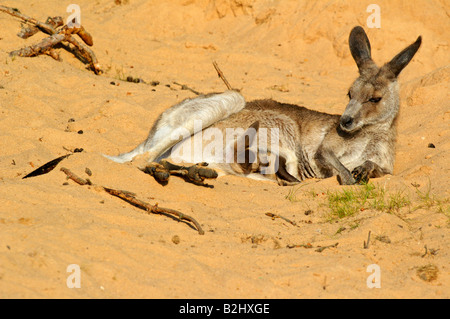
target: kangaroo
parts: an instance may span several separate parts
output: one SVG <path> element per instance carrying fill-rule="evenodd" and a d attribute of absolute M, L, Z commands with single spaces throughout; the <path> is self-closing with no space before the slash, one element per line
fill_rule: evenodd
<path fill-rule="evenodd" d="M 250 178 L 275 180 L 281 185 L 292 185 L 309 178 L 325 178 L 336 176 L 341 184 L 349 185 L 364 182 L 370 179 L 393 173 L 395 154 L 396 128 L 399 109 L 399 87 L 397 81 L 399 74 L 411 60 L 421 45 L 421 36 L 382 67 L 378 67 L 372 59 L 370 42 L 363 28 L 356 25 L 351 31 L 349 37 L 349 45 L 352 56 L 359 70 L 359 76 L 353 83 L 348 91 L 349 101 L 343 115 L 330 114 L 311 110 L 304 107 L 266 99 L 247 102 L 241 94 L 232 90 L 224 92 L 205 95 L 185 100 L 162 113 L 151 128 L 148 138 L 131 152 L 115 156 L 104 156 L 121 163 L 132 160 L 137 155 L 146 154 L 149 162 L 169 157 L 177 150 L 193 143 L 199 136 L 203 147 L 206 143 L 202 137 L 215 135 L 218 142 L 223 138 L 223 147 L 216 148 L 202 160 L 226 174 L 242 175 Z M 243 128 L 231 139 L 223 137 L 229 130 Z M 195 163 L 194 157 L 190 156 L 186 162 Z M 267 130 L 274 131 L 268 135 Z M 264 130 L 266 134 L 260 134 Z"/>

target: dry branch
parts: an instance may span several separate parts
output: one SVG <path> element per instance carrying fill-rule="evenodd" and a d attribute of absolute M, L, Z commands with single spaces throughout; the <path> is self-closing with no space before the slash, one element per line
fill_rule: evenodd
<path fill-rule="evenodd" d="M 273 221 L 276 218 L 280 218 L 293 225 L 293 226 L 297 226 L 297 224 L 293 221 L 289 220 L 289 219 L 277 214 L 273 214 L 273 213 L 268 212 L 264 215 L 271 217 Z"/>
<path fill-rule="evenodd" d="M 173 82 L 173 84 L 175 84 L 181 87 L 182 90 L 188 90 L 197 95 L 201 95 L 201 93 L 187 86 L 188 85 L 181 84 L 177 82 Z"/>
<path fill-rule="evenodd" d="M 68 179 L 70 179 L 76 182 L 77 184 L 82 185 L 87 185 L 88 183 L 87 181 L 81 178 L 74 174 L 69 170 L 66 168 L 62 167 L 60 170 L 66 174 Z"/>
<path fill-rule="evenodd" d="M 43 23 L 31 17 L 25 15 L 19 12 L 17 9 L 8 7 L 1 5 L 0 6 L 0 11 L 2 11 L 20 19 L 26 23 L 29 23 L 36 26 L 44 32 L 51 35 L 55 33 L 56 32 L 53 26 L 49 24 Z"/>
<path fill-rule="evenodd" d="M 216 70 L 218 74 L 219 78 L 221 78 L 223 82 L 224 82 L 228 89 L 229 90 L 233 90 L 231 86 L 225 77 L 223 73 L 220 69 L 216 61 L 213 61 L 213 65 Z"/>
<path fill-rule="evenodd" d="M 21 30 L 17 35 L 18 36 L 24 39 L 26 39 L 32 36 L 38 32 L 39 32 L 39 28 L 35 26 L 26 26 L 28 27 L 23 26 Z"/>
<path fill-rule="evenodd" d="M 181 220 L 187 221 L 193 224 L 197 230 L 200 235 L 204 235 L 204 231 L 198 222 L 192 217 L 184 214 L 176 210 L 168 208 L 159 207 L 158 204 L 152 205 L 140 200 L 136 198 L 134 193 L 128 191 L 112 189 L 106 187 L 100 186 L 103 190 L 109 194 L 120 198 L 137 207 L 141 208 L 149 213 L 175 216 L 178 220 L 183 221 Z M 91 184 L 89 181 L 79 177 L 73 173 L 69 169 L 62 167 L 64 168 L 59 169 L 66 174 L 67 178 L 72 180 L 81 185 L 86 185 Z"/>
<path fill-rule="evenodd" d="M 160 207 L 156 204 L 155 205 L 151 205 L 138 199 L 133 196 L 128 192 L 102 187 L 106 192 L 114 196 L 116 196 L 140 208 L 145 210 L 150 213 L 159 214 L 167 214 L 176 216 L 180 221 L 185 220 L 194 224 L 198 231 L 200 235 L 205 234 L 199 223 L 193 218 L 178 211 L 172 209 Z"/>
<path fill-rule="evenodd" d="M 10 52 L 10 56 L 30 57 L 42 54 L 47 54 L 58 60 L 59 56 L 54 50 L 55 46 L 66 41 L 74 46 L 78 54 L 90 67 L 97 75 L 102 72 L 96 56 L 92 50 L 84 46 L 75 39 L 72 35 L 78 35 L 88 47 L 93 45 L 93 40 L 91 35 L 85 30 L 83 26 L 76 26 L 70 27 L 67 25 L 63 25 L 63 19 L 60 17 L 49 17 L 45 23 L 40 22 L 35 19 L 25 15 L 14 9 L 0 5 L 0 10 L 20 19 L 26 23 L 32 25 L 22 28 L 18 35 L 20 38 L 27 38 L 35 34 L 39 30 L 51 35 L 38 43 L 21 49 Z"/>
<path fill-rule="evenodd" d="M 328 248 L 333 248 L 337 247 L 339 243 L 338 242 L 336 243 L 331 245 L 323 246 L 317 246 L 315 250 L 315 252 L 319 252 L 319 253 L 323 251 Z M 300 248 L 298 247 L 307 248 L 315 248 L 309 243 L 305 244 L 295 244 L 287 245 L 287 248 Z"/>
<path fill-rule="evenodd" d="M 65 35 L 63 34 L 56 34 L 49 37 L 45 38 L 40 42 L 36 44 L 17 50 L 10 52 L 10 56 L 30 57 L 39 55 L 45 53 L 59 43 L 65 39 Z"/>
<path fill-rule="evenodd" d="M 337 247 L 339 243 L 336 243 L 331 245 L 325 246 L 320 247 L 315 250 L 317 252 L 322 252 L 324 250 L 328 248 L 332 248 Z"/>

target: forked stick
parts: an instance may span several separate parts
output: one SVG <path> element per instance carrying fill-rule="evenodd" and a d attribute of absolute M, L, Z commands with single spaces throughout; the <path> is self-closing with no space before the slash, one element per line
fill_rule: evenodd
<path fill-rule="evenodd" d="M 122 190 L 118 190 L 104 187 L 100 186 L 103 190 L 109 194 L 120 198 L 135 206 L 136 206 L 150 213 L 157 214 L 166 214 L 176 216 L 180 221 L 183 220 L 190 222 L 195 226 L 197 230 L 200 235 L 204 235 L 204 231 L 198 222 L 194 218 L 184 214 L 176 210 L 171 209 L 167 208 L 159 207 L 158 204 L 152 205 L 140 200 L 135 197 L 134 193 Z M 66 174 L 68 179 L 75 181 L 78 185 L 90 185 L 91 183 L 79 177 L 66 168 L 62 167 L 60 170 Z"/>
<path fill-rule="evenodd" d="M 83 26 L 73 26 L 63 25 L 63 21 L 61 17 L 49 17 L 45 23 L 40 22 L 19 12 L 18 10 L 0 5 L 0 10 L 20 19 L 26 23 L 31 24 L 31 26 L 23 28 L 19 33 L 18 36 L 24 38 L 28 38 L 36 33 L 36 28 L 50 35 L 50 37 L 44 39 L 38 43 L 21 49 L 10 52 L 10 56 L 30 57 L 42 54 L 47 54 L 58 60 L 59 60 L 59 55 L 52 49 L 58 44 L 65 41 L 74 45 L 79 55 L 89 63 L 91 69 L 97 74 L 102 73 L 100 66 L 96 57 L 92 50 L 84 46 L 75 39 L 73 35 L 77 35 L 89 46 L 93 46 L 93 40 L 91 35 L 85 30 Z M 63 28 L 56 29 L 61 26 Z"/>

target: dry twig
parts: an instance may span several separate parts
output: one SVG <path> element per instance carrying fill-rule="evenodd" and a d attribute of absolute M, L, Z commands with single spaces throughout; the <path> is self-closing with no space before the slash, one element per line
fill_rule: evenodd
<path fill-rule="evenodd" d="M 231 86 L 225 77 L 223 73 L 220 69 L 216 61 L 213 61 L 213 65 L 216 70 L 218 74 L 219 78 L 221 78 L 223 82 L 224 82 L 228 89 L 229 90 L 233 90 Z"/>
<path fill-rule="evenodd" d="M 158 204 L 152 205 L 140 200 L 136 198 L 134 193 L 128 191 L 112 189 L 106 187 L 100 186 L 103 190 L 109 194 L 120 198 L 135 206 L 144 210 L 149 213 L 175 216 L 178 220 L 182 221 L 182 220 L 190 222 L 194 225 L 200 235 L 204 234 L 203 230 L 199 223 L 193 218 L 178 211 L 168 208 L 159 207 Z M 68 178 L 72 180 L 81 185 L 87 185 L 92 183 L 79 177 L 73 173 L 68 169 L 63 167 L 64 168 L 59 169 L 66 174 Z"/>
<path fill-rule="evenodd" d="M 305 248 L 310 249 L 308 248 L 313 248 L 312 244 L 308 243 L 306 244 L 293 244 L 287 245 L 287 248 L 291 248 L 289 249 L 296 248 Z"/>
<path fill-rule="evenodd" d="M 320 247 L 315 250 L 317 252 L 322 252 L 324 250 L 328 248 L 332 248 L 337 247 L 339 243 L 338 242 L 332 245 L 324 246 Z"/>
<path fill-rule="evenodd" d="M 182 90 L 188 90 L 197 95 L 201 95 L 201 93 L 187 86 L 188 85 L 181 84 L 177 82 L 173 82 L 173 84 L 180 86 Z"/>
<path fill-rule="evenodd" d="M 32 17 L 27 16 L 12 8 L 0 5 L 0 11 L 7 13 L 22 20 L 26 23 L 31 24 L 31 26 L 23 27 L 17 36 L 23 38 L 27 38 L 35 34 L 39 30 L 50 35 L 38 43 L 21 49 L 10 52 L 10 56 L 30 57 L 42 54 L 47 54 L 60 61 L 58 54 L 53 50 L 57 44 L 67 42 L 75 47 L 77 53 L 90 67 L 96 74 L 101 74 L 100 66 L 96 57 L 92 50 L 84 46 L 75 39 L 72 35 L 77 35 L 89 46 L 93 46 L 93 40 L 91 35 L 85 30 L 83 26 L 76 26 L 70 27 L 67 25 L 63 25 L 63 19 L 60 17 L 49 17 L 45 23 L 40 22 Z"/>
<path fill-rule="evenodd" d="M 365 240 L 364 243 L 364 249 L 368 249 L 369 248 L 370 240 L 371 231 L 369 231 L 368 234 L 367 243 Z"/>
<path fill-rule="evenodd" d="M 297 224 L 295 222 L 288 219 L 280 215 L 274 214 L 269 212 L 264 215 L 271 217 L 273 221 L 276 218 L 280 218 L 293 225 L 293 226 L 297 226 Z"/>

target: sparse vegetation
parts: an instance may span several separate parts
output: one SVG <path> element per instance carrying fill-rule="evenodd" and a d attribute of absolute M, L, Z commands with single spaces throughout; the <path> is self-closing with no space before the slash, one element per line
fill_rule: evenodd
<path fill-rule="evenodd" d="M 296 202 L 299 201 L 299 200 L 296 195 L 300 188 L 301 188 L 309 184 L 310 183 L 302 183 L 298 186 L 292 186 L 289 190 L 288 194 L 285 197 L 285 199 L 287 199 L 292 202 Z M 315 196 L 315 192 L 313 191 L 312 190 L 313 196 Z"/>
<path fill-rule="evenodd" d="M 367 183 L 360 186 L 356 186 L 346 187 L 341 190 L 335 191 L 327 191 L 321 194 L 325 195 L 325 202 L 321 206 L 325 206 L 329 211 L 329 219 L 333 220 L 351 216 L 365 210 L 374 210 L 389 213 L 397 213 L 403 208 L 407 207 L 412 211 L 423 208 L 436 210 L 438 213 L 442 213 L 449 218 L 449 226 L 450 224 L 450 201 L 448 198 L 444 199 L 438 197 L 431 193 L 431 184 L 424 190 L 420 190 L 416 187 L 417 196 L 411 202 L 410 195 L 405 190 L 399 191 L 391 191 L 382 186 L 371 183 Z M 285 198 L 292 202 L 300 201 L 297 196 L 299 190 L 304 184 L 300 186 L 291 188 Z M 309 190 L 304 194 L 310 194 L 316 201 L 319 194 L 316 190 Z"/>
<path fill-rule="evenodd" d="M 415 207 L 415 209 L 426 208 L 424 209 L 429 209 L 433 207 L 437 207 L 437 212 L 442 213 L 450 219 L 450 202 L 449 198 L 442 199 L 431 193 L 431 183 L 429 183 L 426 191 L 420 191 L 416 186 L 416 191 L 419 198 L 421 204 Z"/>
<path fill-rule="evenodd" d="M 402 191 L 391 193 L 387 192 L 385 188 L 376 185 L 372 183 L 368 183 L 360 186 L 349 187 L 339 191 L 328 191 L 325 193 L 327 201 L 326 206 L 331 210 L 330 215 L 330 219 L 341 218 L 351 216 L 361 211 L 368 209 L 372 209 L 380 211 L 384 211 L 390 213 L 398 211 L 403 207 L 409 206 L 411 203 L 408 196 Z M 285 198 L 292 202 L 298 201 L 296 194 L 300 187 L 294 188 L 293 186 L 289 191 Z M 317 198 L 317 193 L 313 190 L 308 192 L 310 192 L 314 198 Z"/>
<path fill-rule="evenodd" d="M 296 189 L 295 187 L 291 187 L 288 193 L 285 197 L 285 199 L 287 199 L 292 202 L 293 202 L 297 201 L 296 192 L 298 189 L 298 188 Z"/>
<path fill-rule="evenodd" d="M 356 213 L 368 209 L 372 209 L 380 211 L 384 211 L 390 213 L 397 211 L 403 207 L 408 206 L 410 203 L 408 196 L 401 191 L 393 193 L 388 193 L 384 187 L 379 187 L 372 183 L 368 183 L 360 187 L 355 187 L 347 188 L 341 191 L 331 192 L 327 192 L 328 207 L 331 209 L 331 218 L 341 218 L 354 215 Z"/>

